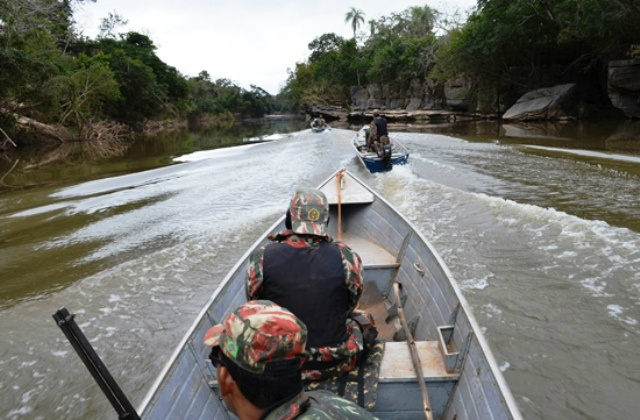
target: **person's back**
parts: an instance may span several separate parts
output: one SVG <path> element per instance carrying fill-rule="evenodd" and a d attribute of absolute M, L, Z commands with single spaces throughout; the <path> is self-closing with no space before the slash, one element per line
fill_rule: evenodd
<path fill-rule="evenodd" d="M 342 264 L 342 256 L 339 248 L 334 242 L 318 241 L 312 246 L 300 248 L 293 247 L 286 243 L 275 243 L 266 247 L 264 253 L 263 280 L 263 290 L 259 298 L 273 301 L 290 310 L 306 324 L 309 333 L 308 346 L 319 347 L 341 343 L 348 338 L 345 327 L 350 307 L 349 294 L 345 286 L 344 270 Z"/>
<path fill-rule="evenodd" d="M 291 200 L 288 216 L 289 221 L 286 230 L 271 238 L 274 242 L 255 251 L 250 257 L 250 263 L 246 278 L 247 299 L 268 299 L 290 310 L 305 323 L 309 331 L 308 361 L 304 365 L 303 375 L 305 379 L 316 380 L 334 376 L 352 369 L 355 365 L 357 353 L 363 349 L 362 334 L 356 323 L 348 318 L 356 306 L 362 291 L 362 260 L 346 244 L 334 241 L 327 235 L 326 228 L 328 220 L 328 203 L 325 196 L 320 191 L 311 189 L 299 189 Z"/>
<path fill-rule="evenodd" d="M 376 126 L 377 132 L 378 137 L 384 136 L 388 136 L 388 130 L 387 123 L 386 119 L 380 116 L 378 116 L 374 121 Z"/>

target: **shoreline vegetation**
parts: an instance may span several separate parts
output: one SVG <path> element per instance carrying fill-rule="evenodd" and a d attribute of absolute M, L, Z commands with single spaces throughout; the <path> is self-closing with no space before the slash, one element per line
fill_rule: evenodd
<path fill-rule="evenodd" d="M 520 120 L 582 119 L 606 116 L 640 118 L 640 6 L 633 0 L 593 0 L 588 2 L 532 0 L 480 0 L 468 17 L 445 15 L 427 5 L 413 7 L 367 22 L 365 12 L 351 7 L 344 19 L 354 32 L 350 40 L 329 32 L 309 42 L 309 58 L 294 65 L 282 90 L 276 96 L 253 84 L 248 91 L 227 78 L 213 79 L 205 69 L 194 77 L 185 76 L 158 58 L 153 40 L 137 32 L 119 33 L 117 29 L 128 22 L 115 12 L 103 19 L 98 37 L 90 39 L 77 31 L 73 11 L 86 0 L 19 0 L 0 3 L 0 152 L 39 142 L 91 142 L 107 151 L 120 149 L 118 144 L 138 133 L 153 134 L 165 130 L 197 125 L 228 127 L 238 120 L 260 118 L 273 113 L 301 113 L 324 116 L 326 120 L 366 121 L 375 107 L 383 110 L 392 121 L 457 121 L 473 119 L 501 119 L 528 94 L 536 104 L 543 98 L 550 103 L 543 110 L 526 108 Z M 613 75 L 611 68 L 623 69 Z"/>

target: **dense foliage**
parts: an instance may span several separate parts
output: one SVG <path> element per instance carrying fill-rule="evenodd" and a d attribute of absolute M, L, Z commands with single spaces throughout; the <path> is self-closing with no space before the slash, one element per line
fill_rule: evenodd
<path fill-rule="evenodd" d="M 402 95 L 413 81 L 433 84 L 463 77 L 479 89 L 507 84 L 518 91 L 564 80 L 575 81 L 587 74 L 595 81 L 605 76 L 607 60 L 640 56 L 640 2 L 634 0 L 479 0 L 476 8 L 463 25 L 429 7 L 412 7 L 379 19 L 368 21 L 368 34 L 360 33 L 357 44 L 333 34 L 324 34 L 309 44 L 310 56 L 306 62 L 300 63 L 291 71 L 283 93 L 290 102 L 300 105 L 327 102 L 348 103 L 349 86 L 381 84 Z M 352 8 L 347 14 L 347 22 L 354 31 L 364 14 Z"/>
<path fill-rule="evenodd" d="M 104 121 L 114 121 L 139 129 L 146 121 L 174 117 L 214 115 L 261 116 L 275 108 L 274 98 L 261 88 L 253 86 L 247 91 L 225 78 L 212 82 L 205 71 L 195 78 L 186 78 L 173 67 L 163 62 L 156 54 L 156 46 L 148 36 L 135 32 L 117 34 L 117 28 L 127 22 L 121 17 L 113 13 L 103 20 L 100 35 L 95 39 L 89 39 L 78 34 L 74 28 L 73 9 L 81 0 L 0 0 L 0 123 L 5 129 L 11 123 L 11 115 L 22 115 L 45 123 L 62 125 L 70 129 L 80 138 L 86 138 L 85 129 Z"/>
<path fill-rule="evenodd" d="M 471 15 L 463 28 L 450 35 L 449 42 L 438 54 L 438 69 L 444 77 L 462 73 L 486 81 L 497 82 L 507 80 L 530 87 L 540 83 L 548 70 L 554 67 L 561 67 L 563 73 L 573 75 L 606 65 L 607 60 L 630 58 L 640 43 L 640 3 L 635 0 L 557 0 L 479 0 L 477 12 Z"/>
<path fill-rule="evenodd" d="M 436 11 L 427 6 L 409 8 L 399 13 L 368 22 L 369 36 L 360 37 L 360 45 L 356 36 L 352 39 L 345 39 L 333 33 L 324 34 L 309 43 L 310 55 L 306 62 L 297 64 L 290 74 L 282 94 L 290 103 L 301 105 L 316 103 L 340 103 L 348 106 L 350 86 L 366 85 L 372 83 L 383 83 L 397 89 L 406 89 L 413 79 L 424 80 L 434 63 L 433 59 L 436 42 L 434 27 L 438 16 Z M 355 30 L 363 19 L 363 13 L 352 8 L 346 15 L 346 22 Z"/>

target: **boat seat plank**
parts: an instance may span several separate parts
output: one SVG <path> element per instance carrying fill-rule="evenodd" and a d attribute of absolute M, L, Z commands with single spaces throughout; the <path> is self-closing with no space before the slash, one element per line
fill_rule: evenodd
<path fill-rule="evenodd" d="M 396 257 L 377 244 L 366 239 L 348 234 L 349 233 L 344 232 L 341 239 L 361 257 L 365 266 L 383 266 L 398 267 Z"/>
<path fill-rule="evenodd" d="M 379 378 L 380 382 L 400 382 L 415 381 L 416 379 L 409 348 L 406 342 L 386 342 L 385 349 L 381 366 Z M 426 381 L 454 381 L 459 378 L 459 374 L 455 373 L 448 373 L 445 368 L 444 360 L 438 346 L 438 341 L 416 341 L 416 345 L 421 362 L 424 377 Z"/>
<path fill-rule="evenodd" d="M 374 195 L 361 184 L 357 181 L 349 174 L 345 173 L 343 177 L 341 193 L 341 204 L 345 205 L 352 204 L 356 204 L 373 203 L 374 199 Z M 338 204 L 337 191 L 337 182 L 334 178 L 321 188 L 320 189 L 326 196 L 330 205 Z"/>

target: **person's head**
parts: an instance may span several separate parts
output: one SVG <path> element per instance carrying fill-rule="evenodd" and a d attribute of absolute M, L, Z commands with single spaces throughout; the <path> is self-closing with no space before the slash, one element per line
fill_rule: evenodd
<path fill-rule="evenodd" d="M 329 217 L 329 206 L 328 201 L 324 193 L 316 189 L 308 188 L 298 188 L 291 199 L 287 215 L 287 219 L 291 222 L 289 227 L 294 233 L 301 234 L 309 234 L 321 236 L 326 236 Z"/>
<path fill-rule="evenodd" d="M 289 311 L 270 301 L 250 301 L 240 306 L 225 318 L 224 322 L 213 327 L 206 333 L 204 343 L 212 348 L 211 359 L 216 368 L 220 392 L 228 409 L 236 415 L 249 411 L 260 412 L 278 402 L 302 392 L 301 368 L 304 357 L 307 334 L 306 326 Z"/>
<path fill-rule="evenodd" d="M 373 117 L 376 118 L 380 116 L 380 114 L 379 110 L 374 110 L 373 113 Z"/>

